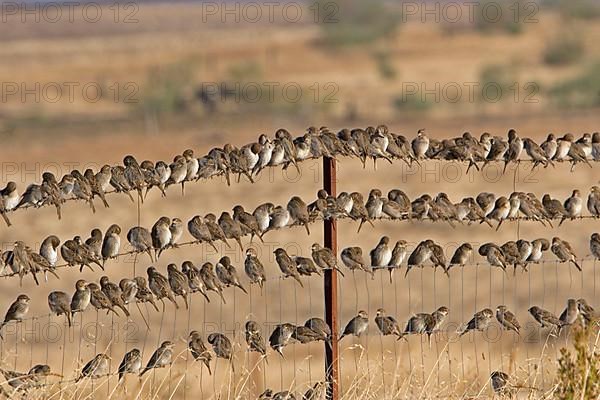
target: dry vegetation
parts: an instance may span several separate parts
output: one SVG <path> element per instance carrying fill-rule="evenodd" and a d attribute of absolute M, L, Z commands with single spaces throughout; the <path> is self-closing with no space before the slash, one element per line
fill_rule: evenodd
<path fill-rule="evenodd" d="M 321 42 L 322 28 L 308 21 L 290 26 L 279 24 L 240 24 L 226 29 L 219 23 L 202 24 L 198 4 L 142 5 L 135 25 L 111 24 L 35 25 L 34 30 L 19 23 L 1 24 L 0 73 L 1 82 L 63 82 L 136 83 L 138 103 L 129 104 L 107 97 L 96 103 L 5 102 L 0 113 L 2 183 L 14 179 L 23 188 L 48 168 L 62 174 L 73 168 L 119 163 L 125 154 L 134 154 L 137 159 L 168 160 L 188 147 L 205 154 L 212 146 L 227 143 L 242 144 L 282 126 L 299 135 L 308 125 L 339 127 L 387 123 L 391 130 L 411 137 L 420 127 L 439 139 L 464 132 L 502 134 L 514 127 L 524 136 L 540 139 L 549 132 L 578 134 L 598 130 L 598 92 L 588 98 L 580 94 L 598 82 L 598 68 L 590 67 L 600 54 L 598 23 L 581 23 L 575 36 L 585 50 L 573 63 L 544 63 L 552 50 L 545 47 L 565 25 L 556 12 L 541 10 L 538 23 L 527 25 L 521 33 L 494 32 L 483 34 L 471 29 L 451 31 L 447 27 L 410 21 L 384 39 L 365 45 L 331 48 Z M 99 315 L 103 332 L 97 341 L 82 339 L 77 328 L 63 350 L 63 335 L 54 342 L 9 334 L 1 346 L 3 365 L 25 370 L 33 363 L 46 362 L 69 378 L 100 349 L 111 348 L 114 370 L 126 348 L 144 346 L 145 361 L 161 338 L 174 337 L 182 359 L 171 371 L 158 371 L 143 382 L 129 376 L 126 395 L 113 378 L 85 387 L 64 386 L 62 398 L 218 398 L 251 398 L 266 388 L 303 390 L 323 376 L 322 345 L 291 346 L 284 360 L 271 352 L 267 366 L 244 350 L 242 322 L 251 314 L 260 322 L 301 321 L 323 313 L 321 280 L 313 277 L 304 291 L 287 281 L 272 280 L 262 295 L 254 287 L 249 298 L 229 290 L 227 306 L 214 301 L 207 305 L 195 298 L 189 313 L 150 313 L 150 332 L 134 309 L 130 343 L 123 340 L 123 319 L 114 335 L 110 335 L 111 317 Z M 341 382 L 345 399 L 446 398 L 484 398 L 492 396 L 488 381 L 490 370 L 504 369 L 522 386 L 519 397 L 541 398 L 555 393 L 556 360 L 568 340 L 566 334 L 553 340 L 529 324 L 526 337 L 503 334 L 499 342 L 485 342 L 479 334 L 458 341 L 439 336 L 431 348 L 417 337 L 401 342 L 378 336 L 373 325 L 368 338 L 343 340 Z M 523 323 L 532 321 L 526 311 L 530 304 L 539 304 L 559 314 L 568 297 L 586 297 L 596 308 L 596 264 L 585 264 L 583 277 L 561 265 L 547 265 L 513 277 L 472 267 L 452 271 L 450 279 L 426 269 L 388 283 L 386 277 L 349 276 L 341 280 L 340 319 L 343 324 L 361 308 L 372 316 L 381 305 L 403 322 L 412 314 L 444 304 L 450 308 L 450 324 L 460 324 L 478 308 L 507 303 Z M 565 199 L 575 187 L 585 192 L 597 182 L 598 168 L 579 167 L 571 173 L 566 165 L 530 173 L 527 166 L 496 180 L 476 173 L 456 179 L 441 163 L 425 163 L 422 169 L 408 169 L 399 163 L 363 170 L 358 162 L 348 161 L 340 163 L 338 190 L 366 192 L 374 186 L 386 191 L 399 186 L 411 197 L 443 190 L 454 200 L 486 190 L 509 195 L 515 188 Z M 304 163 L 300 176 L 285 176 L 279 169 L 264 173 L 258 184 L 205 182 L 189 185 L 183 198 L 177 189 L 171 189 L 166 200 L 153 192 L 141 208 L 141 226 L 151 226 L 160 215 L 176 216 L 187 222 L 194 214 L 219 213 L 240 203 L 250 210 L 264 200 L 283 204 L 293 193 L 309 200 L 322 184 L 318 162 Z M 447 254 L 463 241 L 480 242 L 556 236 L 567 237 L 581 257 L 588 254 L 587 242 L 598 223 L 584 220 L 547 231 L 535 223 L 507 224 L 496 233 L 485 227 L 383 222 L 356 235 L 354 225 L 340 223 L 339 246 L 358 245 L 370 250 L 382 234 L 414 243 L 426 237 L 449 245 Z M 64 239 L 118 222 L 127 229 L 137 223 L 137 208 L 125 198 L 112 197 L 109 209 L 100 208 L 94 216 L 84 204 L 68 204 L 59 223 L 50 208 L 13 214 L 14 228 L 0 230 L 0 241 L 5 248 L 18 239 L 37 244 L 51 232 Z M 297 82 L 304 88 L 333 81 L 339 88 L 332 105 L 305 99 L 301 102 L 219 103 L 213 113 L 194 96 L 202 82 L 237 82 Z M 405 81 L 425 85 L 482 81 L 539 82 L 538 103 L 519 101 L 397 104 Z M 189 361 L 185 378 L 185 341 L 188 330 L 223 330 L 238 343 L 235 375 L 220 361 L 213 377 Z M 1 281 L 5 306 L 20 292 L 33 293 L 32 315 L 47 314 L 46 296 L 51 289 L 71 292 L 76 279 L 98 279 L 97 273 L 72 271 L 37 288 L 28 281 L 19 289 L 13 280 Z M 300 229 L 266 237 L 267 245 L 262 247 L 268 275 L 275 277 L 277 269 L 269 249 L 285 243 L 307 255 L 311 242 L 323 240 L 317 226 L 309 239 Z M 168 262 L 216 260 L 220 257 L 204 247 L 166 253 L 157 265 L 163 271 Z M 143 255 L 134 266 L 129 259 L 109 263 L 107 270 L 111 280 L 142 273 L 149 264 Z M 235 265 L 242 265 L 242 256 L 236 249 L 229 254 Z M 96 315 L 92 311 L 83 317 L 85 323 L 95 323 Z"/>

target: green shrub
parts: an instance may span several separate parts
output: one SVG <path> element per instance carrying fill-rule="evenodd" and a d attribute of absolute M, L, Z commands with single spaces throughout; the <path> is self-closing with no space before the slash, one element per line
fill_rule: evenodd
<path fill-rule="evenodd" d="M 554 66 L 571 64 L 580 60 L 584 53 L 584 47 L 581 38 L 571 35 L 561 34 L 553 40 L 549 42 L 544 50 L 543 57 L 544 63 Z"/>
<path fill-rule="evenodd" d="M 559 107 L 584 108 L 600 106 L 600 61 L 586 68 L 576 77 L 559 83 L 552 87 L 549 94 L 554 103 Z"/>

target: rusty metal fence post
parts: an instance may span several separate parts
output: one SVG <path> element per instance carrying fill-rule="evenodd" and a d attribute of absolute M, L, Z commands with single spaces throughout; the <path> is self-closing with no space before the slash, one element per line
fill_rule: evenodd
<path fill-rule="evenodd" d="M 337 271 L 333 269 L 325 271 L 324 278 L 325 310 L 325 319 L 332 331 L 332 342 L 331 348 L 325 345 L 326 355 L 325 371 L 328 384 L 327 395 L 328 400 L 339 400 L 339 369 L 338 346 L 337 295 Z M 330 196 L 337 196 L 336 189 L 336 162 L 333 158 L 323 157 L 323 169 L 324 189 Z M 324 222 L 324 246 L 332 250 L 335 255 L 337 255 L 337 225 L 335 219 L 331 219 Z"/>

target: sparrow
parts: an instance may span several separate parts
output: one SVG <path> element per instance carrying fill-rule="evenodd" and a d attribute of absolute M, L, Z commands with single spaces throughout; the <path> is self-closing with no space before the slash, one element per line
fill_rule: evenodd
<path fill-rule="evenodd" d="M 98 354 L 84 366 L 82 370 L 80 375 L 76 378 L 75 383 L 79 382 L 82 378 L 89 378 L 94 379 L 106 376 L 110 373 L 109 369 L 109 365 L 110 357 L 105 354 L 102 353 Z"/>
<path fill-rule="evenodd" d="M 188 282 L 186 275 L 182 272 L 178 270 L 176 265 L 172 263 L 167 265 L 168 280 L 169 284 L 172 291 L 175 296 L 180 296 L 183 298 L 186 309 L 189 308 L 187 299 L 188 293 L 187 287 L 189 287 Z"/>
<path fill-rule="evenodd" d="M 575 254 L 571 246 L 568 242 L 561 239 L 557 237 L 553 237 L 552 241 L 551 250 L 557 257 L 561 262 L 569 262 L 573 263 L 578 270 L 582 271 L 581 266 L 577 262 Z"/>
<path fill-rule="evenodd" d="M 277 264 L 282 272 L 286 278 L 291 276 L 293 278 L 303 287 L 302 281 L 300 279 L 299 274 L 297 270 L 296 264 L 287 253 L 284 248 L 277 248 L 274 252 Z"/>
<path fill-rule="evenodd" d="M 151 232 L 152 247 L 154 248 L 154 258 L 158 260 L 164 249 L 165 249 L 170 245 L 172 236 L 170 228 L 171 222 L 170 218 L 163 216 L 158 219 L 158 220 L 153 226 Z"/>
<path fill-rule="evenodd" d="M 55 266 L 58 259 L 58 248 L 60 244 L 60 240 L 56 235 L 51 235 L 44 239 L 44 240 L 40 246 L 39 254 L 48 261 L 49 264 L 53 267 Z"/>
<path fill-rule="evenodd" d="M 482 210 L 484 214 L 484 216 L 488 216 L 495 208 L 496 197 L 493 193 L 483 192 L 476 196 L 475 200 Z"/>
<path fill-rule="evenodd" d="M 136 302 L 136 298 L 138 290 L 137 282 L 133 279 L 124 278 L 119 281 L 119 287 L 121 290 L 121 296 L 125 304 L 132 304 Z"/>
<path fill-rule="evenodd" d="M 227 241 L 226 235 L 221 227 L 217 222 L 216 216 L 211 213 L 207 213 L 204 218 L 204 222 L 208 228 L 210 232 L 213 242 L 218 240 L 224 242 L 228 248 L 232 248 Z"/>
<path fill-rule="evenodd" d="M 433 264 L 434 268 L 441 267 L 445 273 L 449 276 L 447 270 L 447 264 L 443 249 L 441 246 L 431 241 L 429 245 L 431 252 L 430 260 Z"/>
<path fill-rule="evenodd" d="M 573 142 L 574 138 L 571 133 L 568 133 L 563 136 L 562 141 L 565 142 L 569 142 L 571 146 L 568 146 L 568 152 L 567 154 L 572 164 L 572 169 L 579 162 L 585 162 L 591 169 L 592 166 L 587 159 L 587 156 L 583 146 L 579 143 Z"/>
<path fill-rule="evenodd" d="M 100 197 L 106 209 L 110 207 L 107 201 L 106 202 L 105 192 L 104 188 L 101 186 L 97 179 L 97 175 L 93 173 L 92 169 L 89 168 L 84 171 L 84 177 L 89 184 L 90 189 L 92 194 L 92 198 L 96 196 Z M 69 185 L 71 186 L 67 193 L 70 195 L 74 187 L 74 181 Z M 70 175 L 66 175 L 62 178 L 68 177 Z M 59 185 L 60 188 L 60 182 Z"/>
<path fill-rule="evenodd" d="M 368 217 L 371 219 L 380 219 L 383 215 L 383 207 L 382 192 L 378 189 L 372 189 L 369 194 L 365 207 L 367 211 Z"/>
<path fill-rule="evenodd" d="M 559 227 L 563 223 L 565 219 L 569 218 L 572 220 L 576 218 L 581 216 L 581 213 L 583 209 L 583 200 L 581 197 L 579 190 L 575 189 L 572 193 L 571 197 L 565 200 L 564 204 L 564 208 L 566 212 L 559 224 Z"/>
<path fill-rule="evenodd" d="M 166 298 L 174 304 L 176 309 L 180 308 L 179 307 L 175 299 L 174 294 L 172 290 L 166 277 L 156 270 L 156 268 L 152 266 L 147 268 L 147 273 L 148 277 L 149 287 L 151 291 L 156 297 L 156 298 L 162 302 L 164 307 L 164 298 Z"/>
<path fill-rule="evenodd" d="M 287 323 L 283 323 L 276 326 L 269 338 L 269 344 L 271 348 L 279 353 L 283 358 L 284 356 L 282 350 L 290 341 L 294 332 L 294 325 Z"/>
<path fill-rule="evenodd" d="M 362 270 L 369 273 L 373 276 L 374 271 L 370 267 L 366 265 L 363 256 L 362 249 L 359 247 L 348 247 L 343 249 L 340 255 L 343 264 L 352 271 L 357 270 Z"/>
<path fill-rule="evenodd" d="M 546 157 L 548 160 L 554 159 L 555 156 L 558 148 L 557 142 L 554 134 L 550 133 L 547 136 L 546 140 L 540 144 L 541 149 L 543 150 Z"/>
<path fill-rule="evenodd" d="M 504 257 L 504 261 L 505 265 L 512 265 L 514 269 L 514 274 L 516 274 L 516 268 L 520 263 L 521 257 L 517 243 L 513 241 L 508 241 L 501 246 L 500 249 Z M 525 270 L 524 266 L 521 267 Z"/>
<path fill-rule="evenodd" d="M 587 205 L 588 210 L 592 216 L 596 217 L 600 217 L 600 188 L 597 186 L 592 186 L 592 187 L 588 196 Z"/>
<path fill-rule="evenodd" d="M 70 307 L 71 313 L 71 317 L 74 317 L 75 313 L 80 312 L 84 312 L 89 305 L 91 300 L 91 290 L 89 289 L 85 280 L 79 279 L 75 285 L 75 291 L 71 299 Z"/>
<path fill-rule="evenodd" d="M 412 334 L 422 334 L 430 332 L 430 328 L 434 326 L 435 322 L 431 314 L 425 313 L 417 313 L 408 320 L 404 330 L 401 335 L 398 339 L 402 338 L 407 335 Z"/>
<path fill-rule="evenodd" d="M 554 219 L 560 219 L 562 220 L 567 218 L 567 212 L 564 207 L 562 202 L 558 200 L 551 198 L 549 194 L 545 194 L 542 198 L 542 203 L 545 211 L 548 215 L 549 218 Z"/>
<path fill-rule="evenodd" d="M 451 267 L 455 265 L 463 267 L 472 259 L 473 253 L 473 246 L 469 243 L 464 243 L 458 247 L 452 257 L 448 266 L 447 272 Z"/>
<path fill-rule="evenodd" d="M 486 218 L 490 220 L 495 220 L 499 222 L 496 228 L 496 232 L 499 229 L 503 221 L 508 218 L 511 207 L 509 200 L 506 197 L 502 196 L 497 198 L 493 210 L 488 214 Z"/>
<path fill-rule="evenodd" d="M 257 220 L 255 216 L 245 211 L 242 205 L 236 205 L 233 209 L 233 219 L 239 223 L 241 227 L 242 231 L 242 235 L 251 235 L 250 241 L 251 243 L 256 234 L 262 242 L 262 238 L 260 236 L 261 231 L 258 225 Z"/>
<path fill-rule="evenodd" d="M 431 258 L 432 254 L 431 246 L 434 242 L 430 240 L 426 240 L 421 242 L 420 242 L 410 255 L 407 262 L 407 269 L 405 273 L 405 279 L 407 276 L 409 271 L 413 266 L 422 267 L 425 262 Z"/>
<path fill-rule="evenodd" d="M 367 330 L 368 326 L 368 316 L 366 311 L 360 310 L 357 315 L 349 321 L 345 327 L 343 332 L 339 339 L 340 340 L 346 336 L 353 335 L 359 337 Z"/>
<path fill-rule="evenodd" d="M 394 317 L 388 316 L 383 308 L 379 308 L 376 313 L 375 322 L 381 334 L 385 336 L 388 335 L 395 335 L 400 338 L 402 335 L 398 323 Z"/>
<path fill-rule="evenodd" d="M 532 170 L 540 164 L 546 167 L 549 165 L 555 166 L 554 165 L 550 157 L 548 157 L 543 149 L 532 140 L 529 138 L 525 138 L 523 141 L 524 147 L 528 155 L 533 161 L 533 165 Z"/>
<path fill-rule="evenodd" d="M 598 260 L 600 259 L 600 234 L 596 233 L 591 234 L 590 243 L 590 250 L 595 259 Z"/>
<path fill-rule="evenodd" d="M 59 316 L 63 314 L 66 316 L 69 327 L 73 326 L 72 325 L 71 318 L 71 310 L 70 306 L 71 300 L 67 293 L 60 291 L 52 291 L 48 296 L 48 304 L 51 312 Z M 28 305 L 28 300 L 26 300 Z"/>
<path fill-rule="evenodd" d="M 355 192 L 351 192 L 350 196 L 352 200 L 352 208 L 348 215 L 355 220 L 360 220 L 359 227 L 357 233 L 359 233 L 364 223 L 367 222 L 374 227 L 370 217 L 366 208 L 364 202 L 362 194 Z"/>
<path fill-rule="evenodd" d="M 203 219 L 198 214 L 188 221 L 188 231 L 199 243 L 206 242 L 217 252 L 219 251 L 213 242 L 213 237 L 207 225 L 205 224 Z"/>
<path fill-rule="evenodd" d="M 520 325 L 514 314 L 510 311 L 509 311 L 505 305 L 499 305 L 496 310 L 496 318 L 503 328 L 507 330 L 511 330 L 519 334 L 520 330 Z"/>
<path fill-rule="evenodd" d="M 509 375 L 501 371 L 493 371 L 490 376 L 490 380 L 492 388 L 495 394 L 497 394 L 502 397 L 505 396 L 512 398 L 513 391 L 511 386 L 509 382 L 510 378 Z"/>
<path fill-rule="evenodd" d="M 538 263 L 541 259 L 544 251 L 547 251 L 550 247 L 549 241 L 543 238 L 539 238 L 541 239 L 536 239 L 531 242 L 532 246 L 531 253 L 527 259 L 527 262 L 531 262 Z"/>
<path fill-rule="evenodd" d="M 199 273 L 201 280 L 202 280 L 207 291 L 214 291 L 218 293 L 221 298 L 223 304 L 226 304 L 225 297 L 224 299 L 222 286 L 215 273 L 213 264 L 207 261 L 201 268 Z"/>
<path fill-rule="evenodd" d="M 226 238 L 236 240 L 242 252 L 243 250 L 243 246 L 241 241 L 241 237 L 243 236 L 242 228 L 240 223 L 234 220 L 228 212 L 223 212 L 219 218 L 218 223 L 222 230 Z"/>
<path fill-rule="evenodd" d="M 580 316 L 581 315 L 586 326 L 590 324 L 598 321 L 599 316 L 592 306 L 589 305 L 585 299 L 581 298 L 577 300 L 577 302 Z"/>
<path fill-rule="evenodd" d="M 176 248 L 178 247 L 178 242 L 182 236 L 183 234 L 184 229 L 183 227 L 183 223 L 181 219 L 175 217 L 171 219 L 171 223 L 169 227 L 169 229 L 171 233 L 171 239 L 169 243 L 170 248 L 171 247 Z"/>
<path fill-rule="evenodd" d="M 220 333 L 211 333 L 207 338 L 208 343 L 210 343 L 217 358 L 222 358 L 228 360 L 231 364 L 232 370 L 234 370 L 233 357 L 233 351 L 231 341 L 224 335 Z"/>
<path fill-rule="evenodd" d="M 303 257 L 299 256 L 292 257 L 292 258 L 296 265 L 299 275 L 310 276 L 313 274 L 317 274 L 317 275 L 321 276 L 321 270 L 316 265 L 312 258 Z"/>
<path fill-rule="evenodd" d="M 485 243 L 484 245 L 480 246 L 478 252 L 481 256 L 485 256 L 488 263 L 492 266 L 499 267 L 506 271 L 507 262 L 504 255 L 502 251 L 498 246 L 493 243 Z"/>
<path fill-rule="evenodd" d="M 206 300 L 206 301 L 210 303 L 210 300 L 206 292 L 206 289 L 204 283 L 201 278 L 199 269 L 190 261 L 184 261 L 182 264 L 182 273 L 185 274 L 191 293 L 195 293 L 198 292 L 202 294 Z"/>
<path fill-rule="evenodd" d="M 412 140 L 411 144 L 412 150 L 417 160 L 421 160 L 425 158 L 425 155 L 429 147 L 430 140 L 425 133 L 423 129 L 419 129 L 416 137 Z"/>
<path fill-rule="evenodd" d="M 331 329 L 327 323 L 322 319 L 317 317 L 313 317 L 306 320 L 304 324 L 305 327 L 309 328 L 319 336 L 319 340 L 325 341 L 331 348 L 331 338 L 332 334 Z"/>
<path fill-rule="evenodd" d="M 384 236 L 380 238 L 380 239 L 376 247 L 370 251 L 370 258 L 371 266 L 373 270 L 387 268 L 392 260 L 392 250 L 389 246 L 389 242 L 390 240 L 388 236 Z"/>
<path fill-rule="evenodd" d="M 41 185 L 34 184 L 30 184 L 26 189 L 21 198 L 17 204 L 14 208 L 15 210 L 25 206 L 26 207 L 39 207 L 43 205 L 45 199 L 44 195 L 42 191 Z"/>
<path fill-rule="evenodd" d="M 215 266 L 216 274 L 219 279 L 226 287 L 233 286 L 240 288 L 243 292 L 247 294 L 246 290 L 241 284 L 238 277 L 236 268 L 232 265 L 229 257 L 224 255 Z"/>
<path fill-rule="evenodd" d="M 108 311 L 112 311 L 115 315 L 119 316 L 112 303 L 106 295 L 96 283 L 91 282 L 87 284 L 87 286 L 91 292 L 90 304 L 97 310 L 101 310 L 106 309 L 108 314 Z"/>
<path fill-rule="evenodd" d="M 115 306 L 120 308 L 128 318 L 130 314 L 126 307 L 122 297 L 122 292 L 119 286 L 115 283 L 111 282 L 107 276 L 102 276 L 100 280 L 100 285 L 102 291 L 111 302 Z"/>
<path fill-rule="evenodd" d="M 9 181 L 6 186 L 6 187 L 0 190 L 0 214 L 6 223 L 10 228 L 11 224 L 6 212 L 14 209 L 19 203 L 19 197 L 16 185 L 16 183 L 12 181 Z"/>
<path fill-rule="evenodd" d="M 148 371 L 155 368 L 162 368 L 167 366 L 171 364 L 172 362 L 174 344 L 170 341 L 165 341 L 161 343 L 159 348 L 155 350 L 147 364 L 140 374 L 140 377 L 144 375 Z"/>
<path fill-rule="evenodd" d="M 78 170 L 74 170 L 69 173 L 74 179 L 74 181 L 72 193 L 76 199 L 80 199 L 86 201 L 89 205 L 93 213 L 95 213 L 95 206 L 93 202 L 93 195 L 90 183 L 88 181 Z M 59 191 L 58 187 L 56 190 Z M 51 180 L 54 178 L 50 178 Z"/>
<path fill-rule="evenodd" d="M 504 154 L 504 159 L 505 165 L 504 164 L 503 174 L 506 170 L 507 166 L 510 162 L 516 162 L 519 158 L 524 146 L 523 147 L 523 142 L 520 138 L 517 133 L 513 128 L 508 131 L 508 148 Z"/>
<path fill-rule="evenodd" d="M 86 239 L 85 244 L 91 252 L 95 259 L 101 259 L 102 255 L 101 252 L 103 240 L 103 236 L 101 230 L 95 227 L 90 233 L 90 237 Z"/>
<path fill-rule="evenodd" d="M 592 151 L 591 153 L 593 160 L 597 161 L 600 160 L 600 132 L 594 132 L 592 135 Z"/>
<path fill-rule="evenodd" d="M 146 252 L 149 256 L 152 262 L 154 262 L 151 251 L 153 241 L 151 233 L 145 228 L 140 226 L 137 226 L 130 229 L 127 234 L 127 238 L 129 242 L 132 246 L 135 251 L 139 253 Z"/>
<path fill-rule="evenodd" d="M 257 283 L 262 290 L 263 285 L 266 280 L 265 270 L 262 262 L 258 259 L 256 251 L 254 248 L 251 247 L 246 250 L 246 258 L 244 264 L 244 269 L 249 279 L 251 284 Z"/>
<path fill-rule="evenodd" d="M 483 310 L 476 312 L 471 320 L 467 324 L 461 332 L 460 335 L 461 336 L 470 331 L 475 330 L 483 331 L 489 326 L 491 322 L 494 317 L 494 314 L 492 310 L 488 308 L 483 309 Z"/>
<path fill-rule="evenodd" d="M 0 338 L 3 338 L 1 332 L 2 328 L 11 321 L 15 321 L 20 322 L 24 319 L 29 310 L 29 306 L 30 298 L 25 294 L 20 294 L 8 309 L 3 321 L 0 325 Z"/>
<path fill-rule="evenodd" d="M 142 367 L 142 359 L 140 349 L 134 348 L 125 354 L 118 368 L 119 382 L 123 379 L 124 375 L 128 373 L 135 374 L 139 374 Z"/>
<path fill-rule="evenodd" d="M 449 309 L 445 306 L 441 306 L 431 314 L 432 318 L 430 322 L 431 322 L 428 326 L 428 336 L 436 332 L 440 329 L 442 325 L 445 321 L 449 313 Z"/>
<path fill-rule="evenodd" d="M 337 258 L 331 249 L 323 247 L 317 243 L 313 243 L 311 247 L 311 255 L 314 261 L 317 266 L 324 270 L 334 269 L 340 273 L 343 277 L 344 275 L 337 265 Z"/>
<path fill-rule="evenodd" d="M 245 339 L 250 351 L 258 352 L 264 357 L 266 357 L 266 344 L 259 325 L 258 323 L 252 320 L 248 320 L 245 324 Z"/>
<path fill-rule="evenodd" d="M 579 316 L 579 309 L 578 305 L 577 300 L 571 298 L 567 300 L 567 306 L 561 314 L 559 318 L 563 325 L 571 325 L 576 322 Z"/>
<path fill-rule="evenodd" d="M 263 232 L 261 236 L 264 236 L 265 233 L 269 231 L 275 230 L 286 227 L 291 221 L 291 217 L 289 211 L 285 208 L 281 206 L 275 206 L 272 210 L 269 215 L 269 223 L 268 227 L 265 232 Z"/>
<path fill-rule="evenodd" d="M 184 195 L 185 181 L 187 174 L 187 163 L 185 157 L 181 155 L 174 156 L 173 163 L 169 164 L 170 174 L 168 179 L 165 183 L 165 187 L 168 187 L 174 184 L 181 184 L 182 190 L 182 195 Z"/>
<path fill-rule="evenodd" d="M 542 328 L 547 326 L 553 330 L 558 328 L 558 333 L 560 333 L 560 330 L 564 323 L 552 313 L 537 306 L 531 306 L 528 310 L 534 319 L 540 324 Z"/>
<path fill-rule="evenodd" d="M 206 347 L 201 335 L 198 331 L 194 330 L 190 332 L 188 339 L 188 348 L 196 361 L 202 361 L 207 368 L 210 374 L 212 374 L 210 366 L 210 361 L 212 360 L 212 356 Z"/>
<path fill-rule="evenodd" d="M 119 253 L 121 243 L 120 238 L 121 229 L 118 224 L 114 224 L 109 227 L 105 233 L 102 244 L 101 253 L 103 265 L 109 259 L 117 257 Z"/>
<path fill-rule="evenodd" d="M 295 326 L 293 331 L 292 338 L 303 344 L 311 343 L 312 342 L 321 340 L 321 335 L 308 327 L 303 325 Z"/>
<path fill-rule="evenodd" d="M 186 149 L 182 154 L 186 162 L 186 172 L 185 181 L 190 181 L 194 180 L 198 178 L 199 164 L 198 159 L 194 157 L 194 151 L 191 149 Z"/>
<path fill-rule="evenodd" d="M 137 276 L 133 279 L 136 284 L 137 289 L 135 297 L 137 302 L 142 303 L 151 303 L 154 308 L 158 313 L 159 310 L 155 303 L 153 294 L 148 287 L 146 278 L 142 276 Z"/>
<path fill-rule="evenodd" d="M 291 219 L 296 223 L 304 225 L 308 235 L 310 235 L 309 222 L 309 214 L 306 203 L 298 196 L 293 196 L 289 201 L 286 208 L 289 213 Z"/>

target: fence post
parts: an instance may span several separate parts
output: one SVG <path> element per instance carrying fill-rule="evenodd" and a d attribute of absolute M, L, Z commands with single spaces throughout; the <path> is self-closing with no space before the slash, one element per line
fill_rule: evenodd
<path fill-rule="evenodd" d="M 337 271 L 333 269 L 325 271 L 324 276 L 325 312 L 325 319 L 332 331 L 331 348 L 325 345 L 326 356 L 325 371 L 328 384 L 327 394 L 326 398 L 329 400 L 339 400 L 339 373 L 338 342 L 337 301 Z M 328 192 L 330 196 L 337 196 L 336 189 L 336 161 L 328 157 L 323 157 L 323 168 L 324 190 Z M 332 250 L 337 257 L 337 225 L 335 219 L 324 220 L 324 246 Z"/>

